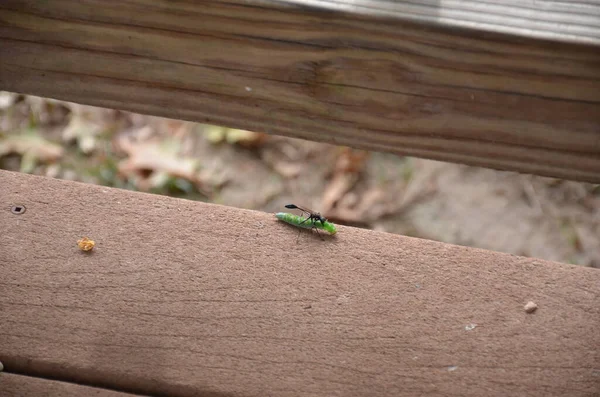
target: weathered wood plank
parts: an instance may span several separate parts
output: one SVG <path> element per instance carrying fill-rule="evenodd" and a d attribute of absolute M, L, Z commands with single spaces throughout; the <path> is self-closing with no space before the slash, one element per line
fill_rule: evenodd
<path fill-rule="evenodd" d="M 0 391 L 3 397 L 37 397 L 41 396 L 50 397 L 56 396 L 65 397 L 80 397 L 84 396 L 97 397 L 134 397 L 134 395 L 126 393 L 119 392 L 69 383 L 6 373 L 0 373 Z"/>
<path fill-rule="evenodd" d="M 292 3 L 305 7 L 314 7 L 326 10 L 399 18 L 416 21 L 494 32 L 498 32 L 537 38 L 595 44 L 600 44 L 600 3 L 596 0 L 584 2 L 545 0 L 528 1 L 516 0 L 445 0 L 441 1 L 423 0 L 398 1 L 382 0 L 288 0 L 284 3 Z"/>
<path fill-rule="evenodd" d="M 395 153 L 600 183 L 600 47 L 553 42 L 473 30 L 450 29 L 398 19 L 292 6 L 288 3 L 256 1 L 207 1 L 203 2 L 138 0 L 123 2 L 56 0 L 4 0 L 0 5 L 0 89 L 164 116 L 230 126 Z M 581 18 L 592 38 L 596 28 L 592 20 L 600 11 L 600 3 L 576 6 L 577 14 L 563 13 L 570 22 L 578 19 L 585 7 L 589 19 Z M 535 3 L 552 11 L 554 21 L 567 30 L 572 26 L 557 17 L 561 4 Z"/>
<path fill-rule="evenodd" d="M 297 230 L 279 223 L 270 214 L 5 172 L 0 172 L 0 222 L 3 231 L 0 242 L 0 358 L 10 372 L 52 374 L 53 378 L 109 386 L 114 390 L 175 396 L 217 395 L 240 396 L 415 396 L 482 396 L 591 396 L 600 389 L 600 358 L 595 348 L 600 324 L 600 273 L 596 270 L 341 226 L 338 235 L 325 241 L 305 232 L 296 245 Z M 75 241 L 86 234 L 98 243 L 90 255 L 78 250 Z M 534 314 L 526 314 L 522 306 L 531 299 L 540 306 Z M 24 215 L 14 215 L 8 208 L 16 203 L 27 206 Z"/>

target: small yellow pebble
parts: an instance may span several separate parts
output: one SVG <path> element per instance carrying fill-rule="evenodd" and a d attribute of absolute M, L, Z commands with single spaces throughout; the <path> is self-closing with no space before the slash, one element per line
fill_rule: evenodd
<path fill-rule="evenodd" d="M 524 308 L 525 312 L 530 313 L 534 312 L 538 307 L 537 304 L 531 301 L 524 306 Z"/>
<path fill-rule="evenodd" d="M 78 246 L 81 250 L 85 251 L 89 251 L 93 249 L 95 245 L 95 242 L 87 237 L 85 237 L 77 241 Z"/>

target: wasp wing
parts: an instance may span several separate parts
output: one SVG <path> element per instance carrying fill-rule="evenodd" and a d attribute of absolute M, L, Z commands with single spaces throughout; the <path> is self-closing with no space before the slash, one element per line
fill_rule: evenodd
<path fill-rule="evenodd" d="M 317 214 L 317 213 L 308 208 L 304 207 L 301 207 L 294 204 L 289 204 L 284 206 L 287 208 L 292 209 L 297 209 L 304 212 L 310 214 L 308 215 L 312 215 Z"/>

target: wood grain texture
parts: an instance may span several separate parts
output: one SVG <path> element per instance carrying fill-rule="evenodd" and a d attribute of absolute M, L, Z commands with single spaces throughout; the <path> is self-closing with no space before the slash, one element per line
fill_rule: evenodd
<path fill-rule="evenodd" d="M 406 1 L 384 0 L 286 0 L 285 3 L 292 3 L 304 7 L 314 7 L 319 9 L 387 17 L 393 17 L 416 21 L 494 32 L 498 32 L 537 38 L 595 44 L 600 44 L 600 4 L 599 0 L 583 1 L 529 0 L 414 0 Z"/>
<path fill-rule="evenodd" d="M 0 392 L 3 397 L 89 397 L 136 397 L 130 394 L 85 386 L 69 383 L 7 373 L 0 373 Z"/>
<path fill-rule="evenodd" d="M 314 234 L 303 233 L 298 243 L 296 229 L 276 221 L 274 215 L 183 200 L 5 172 L 0 172 L 0 225 L 0 358 L 9 372 L 37 375 L 130 392 L 175 396 L 482 396 L 595 396 L 600 388 L 600 359 L 596 345 L 600 323 L 600 272 L 596 270 L 341 226 L 337 235 L 322 241 Z M 77 248 L 76 241 L 85 235 L 96 241 L 95 251 L 86 254 Z M 13 215 L 8 208 L 15 203 L 27 206 L 23 215 Z M 523 307 L 530 299 L 540 306 L 534 314 L 527 314 Z"/>
<path fill-rule="evenodd" d="M 244 1 L 175 1 L 131 0 L 124 2 L 57 0 L 5 0 L 0 3 L 0 89 L 68 100 L 82 103 L 284 135 L 368 149 L 584 181 L 600 182 L 600 52 L 598 46 L 545 41 L 478 30 L 452 29 L 435 24 L 420 24 L 395 17 L 398 11 L 387 18 L 302 6 L 286 2 Z M 600 4 L 581 2 L 576 15 L 585 9 L 590 19 L 598 15 Z M 562 9 L 562 3 L 534 2 L 551 10 Z M 555 21 L 568 30 L 571 24 Z M 578 18 L 564 11 L 565 18 Z"/>

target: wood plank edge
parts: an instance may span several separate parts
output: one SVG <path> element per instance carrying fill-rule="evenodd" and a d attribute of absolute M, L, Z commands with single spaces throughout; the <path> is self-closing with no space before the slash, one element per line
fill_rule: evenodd
<path fill-rule="evenodd" d="M 4 372 L 0 374 L 0 389 L 4 396 L 10 397 L 49 396 L 74 397 L 84 396 L 105 397 L 127 397 L 140 396 L 140 394 L 134 394 L 116 390 L 111 390 L 98 387 L 94 385 L 86 385 L 75 383 L 46 376 L 38 376 L 27 374 L 21 374 L 8 372 Z"/>

